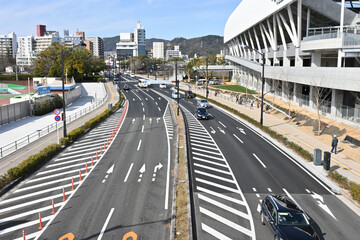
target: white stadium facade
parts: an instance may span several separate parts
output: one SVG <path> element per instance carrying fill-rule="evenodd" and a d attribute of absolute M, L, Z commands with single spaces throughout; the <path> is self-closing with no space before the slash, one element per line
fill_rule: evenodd
<path fill-rule="evenodd" d="M 228 20 L 225 27 L 224 40 L 229 49 L 226 59 L 233 67 L 232 81 L 261 92 L 262 85 L 261 76 L 263 55 L 265 59 L 264 75 L 265 79 L 264 93 L 274 92 L 276 97 L 289 100 L 294 104 L 313 111 L 319 106 L 322 114 L 328 117 L 360 129 L 360 19 L 358 13 L 359 1 L 329 0 L 242 0 Z M 317 103 L 317 99 L 321 100 L 321 105 Z"/>

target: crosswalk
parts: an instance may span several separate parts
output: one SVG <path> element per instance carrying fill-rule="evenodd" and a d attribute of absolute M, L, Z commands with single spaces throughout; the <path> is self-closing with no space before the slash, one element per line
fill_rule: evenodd
<path fill-rule="evenodd" d="M 192 164 L 194 184 L 194 201 L 198 203 L 198 208 L 195 212 L 200 214 L 196 218 L 201 228 L 199 231 L 202 239 L 255 239 L 255 232 L 254 225 L 250 209 L 227 161 L 215 142 L 208 132 L 193 115 L 187 110 L 183 108 L 188 127 L 188 133 L 191 163 Z"/>
<path fill-rule="evenodd" d="M 173 139 L 174 133 L 174 129 L 173 131 L 174 127 L 173 125 L 172 116 L 169 108 L 169 104 L 168 104 L 164 113 L 163 119 L 164 119 L 166 129 L 168 130 L 166 131 L 168 135 L 169 139 Z"/>
<path fill-rule="evenodd" d="M 41 219 L 43 226 L 53 219 L 54 213 L 64 206 L 71 195 L 73 195 L 81 184 L 95 167 L 109 147 L 116 136 L 127 108 L 125 107 L 111 116 L 97 127 L 92 130 L 85 136 L 75 142 L 60 155 L 53 159 L 38 172 L 31 177 L 24 183 L 0 202 L 0 239 L 23 239 L 22 231 L 24 230 L 27 240 L 36 238 L 41 231 L 39 228 L 40 220 L 39 216 L 41 213 Z"/>

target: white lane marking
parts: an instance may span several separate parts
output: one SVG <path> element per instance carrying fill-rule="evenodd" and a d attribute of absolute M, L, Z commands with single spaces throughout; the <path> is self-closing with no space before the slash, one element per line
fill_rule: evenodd
<path fill-rule="evenodd" d="M 210 146 L 205 146 L 201 144 L 191 143 L 191 146 L 195 146 L 204 148 L 209 149 L 216 150 L 218 149 L 213 146 L 212 147 Z"/>
<path fill-rule="evenodd" d="M 195 131 L 197 132 L 190 130 L 189 130 L 191 137 L 196 136 L 203 138 L 205 138 L 210 139 L 207 133 L 204 132 L 204 133 L 199 132 Z"/>
<path fill-rule="evenodd" d="M 205 132 L 204 128 L 200 127 L 196 127 L 195 126 L 191 127 L 188 127 L 188 129 L 193 130 Z"/>
<path fill-rule="evenodd" d="M 246 204 L 242 201 L 238 199 L 233 198 L 217 192 L 215 192 L 205 188 L 197 186 L 198 191 L 201 191 L 205 193 L 210 194 L 219 198 L 221 198 L 232 202 L 235 203 L 242 205 L 244 205 Z"/>
<path fill-rule="evenodd" d="M 261 210 L 261 204 L 260 206 L 261 203 L 257 205 L 257 212 L 259 212 L 260 214 Z"/>
<path fill-rule="evenodd" d="M 259 198 L 260 198 L 260 195 L 258 194 L 255 195 Z"/>
<path fill-rule="evenodd" d="M 204 183 L 211 186 L 226 190 L 236 193 L 238 193 L 240 192 L 236 189 L 232 188 L 219 184 L 212 182 L 199 178 L 196 177 L 196 181 Z"/>
<path fill-rule="evenodd" d="M 198 163 L 194 163 L 194 166 L 201 168 L 207 169 L 213 171 L 225 174 L 231 175 L 230 172 L 226 171 L 211 167 L 203 165 Z"/>
<path fill-rule="evenodd" d="M 131 171 L 134 164 L 132 162 L 131 164 L 128 171 L 124 180 L 124 182 L 127 182 L 129 176 Z"/>
<path fill-rule="evenodd" d="M 132 124 L 134 124 L 136 120 L 135 119 L 134 117 L 132 120 Z"/>
<path fill-rule="evenodd" d="M 152 122 L 152 118 L 149 118 L 150 125 Z"/>
<path fill-rule="evenodd" d="M 147 96 L 153 100 L 155 100 L 153 97 L 144 91 L 143 90 L 139 90 L 142 92 L 147 95 Z"/>
<path fill-rule="evenodd" d="M 143 134 L 144 130 L 144 125 L 142 125 L 142 129 L 141 131 Z"/>
<path fill-rule="evenodd" d="M 140 140 L 137 148 L 137 151 L 139 151 L 142 141 L 143 140 Z"/>
<path fill-rule="evenodd" d="M 144 106 L 143 102 L 141 102 L 142 106 Z"/>
<path fill-rule="evenodd" d="M 223 122 L 218 121 L 220 125 L 221 125 L 225 128 L 227 127 L 222 123 Z"/>
<path fill-rule="evenodd" d="M 252 231 L 245 228 L 229 220 L 202 207 L 198 207 L 200 208 L 200 212 L 212 218 L 217 221 L 222 223 L 230 227 L 247 235 L 251 237 L 252 235 L 253 237 L 253 233 Z"/>
<path fill-rule="evenodd" d="M 32 239 L 39 235 L 41 231 L 37 231 L 39 232 L 35 232 L 30 234 L 26 234 L 26 239 Z M 23 237 L 18 238 L 14 239 L 15 240 L 23 240 Z"/>
<path fill-rule="evenodd" d="M 214 128 L 212 127 L 210 127 L 212 135 L 213 134 L 217 133 L 216 132 Z"/>
<path fill-rule="evenodd" d="M 198 198 L 203 200 L 209 203 L 225 210 L 229 212 L 237 215 L 248 220 L 249 220 L 249 215 L 242 212 L 226 205 L 217 201 L 207 197 L 201 194 L 198 194 Z"/>
<path fill-rule="evenodd" d="M 218 239 L 225 240 L 231 240 L 231 238 L 229 238 L 221 233 L 210 227 L 203 223 L 201 223 L 202 229 L 206 232 Z"/>
<path fill-rule="evenodd" d="M 307 193 L 309 193 L 310 195 L 311 191 L 307 189 L 306 189 L 305 189 Z"/>
<path fill-rule="evenodd" d="M 145 109 L 143 107 L 143 112 L 145 112 Z"/>
<path fill-rule="evenodd" d="M 104 233 L 109 222 L 112 215 L 114 211 L 114 209 L 113 207 L 110 211 L 108 216 L 99 235 L 97 239 L 97 240 L 101 240 Z"/>
<path fill-rule="evenodd" d="M 224 162 L 225 160 L 223 158 L 219 158 L 207 155 L 201 154 L 196 152 L 192 152 L 193 155 L 197 155 L 203 157 L 209 158 L 220 161 Z"/>
<path fill-rule="evenodd" d="M 234 180 L 232 179 L 230 179 L 222 177 L 212 174 L 197 170 L 193 171 L 198 174 L 206 176 L 212 178 L 220 180 L 225 182 L 234 183 Z"/>
<path fill-rule="evenodd" d="M 99 140 L 98 142 L 100 143 L 86 144 L 85 145 L 87 146 L 78 146 L 80 147 L 76 146 L 74 146 L 70 149 L 72 150 L 75 150 L 88 149 L 92 147 L 98 147 L 101 142 L 103 142 L 103 140 Z"/>
<path fill-rule="evenodd" d="M 148 98 L 145 98 L 146 101 L 148 101 Z"/>
<path fill-rule="evenodd" d="M 70 181 L 73 177 L 74 181 L 76 178 L 79 178 L 79 174 L 76 174 L 76 175 L 64 178 L 59 179 L 52 181 L 47 181 L 43 183 L 35 185 L 29 186 L 31 187 L 23 187 L 16 190 L 13 192 L 17 193 L 34 189 L 57 183 L 59 183 L 65 181 Z M 6 201 L 8 200 L 4 200 L 0 202 L 0 206 L 4 201 Z M 86 173 L 84 174 L 82 174 L 82 176 L 87 175 Z M 64 186 L 70 186 L 69 184 L 67 185 L 61 185 Z"/>
<path fill-rule="evenodd" d="M 225 133 L 225 131 L 219 127 L 218 126 L 219 131 L 223 133 L 224 135 Z"/>
<path fill-rule="evenodd" d="M 143 115 L 143 120 L 145 120 L 145 115 Z"/>
<path fill-rule="evenodd" d="M 257 155 L 253 153 L 253 155 L 264 168 L 267 168 L 265 164 L 256 156 Z"/>
<path fill-rule="evenodd" d="M 88 165 L 92 162 L 90 161 L 85 161 L 85 162 L 77 164 L 75 164 L 68 166 L 54 169 L 50 170 L 42 171 L 35 175 L 38 176 L 51 173 L 54 172 L 59 172 L 59 171 L 67 169 L 72 168 L 79 166 L 85 166 L 85 164 L 89 164 Z M 88 169 L 92 167 L 90 166 L 88 166 Z"/>
<path fill-rule="evenodd" d="M 133 98 L 133 101 L 135 101 L 135 98 Z"/>
<path fill-rule="evenodd" d="M 141 98 L 133 91 L 132 91 L 137 98 L 141 101 Z"/>
<path fill-rule="evenodd" d="M 80 140 L 82 141 L 78 143 L 74 143 L 73 147 L 71 148 L 77 148 L 79 146 L 83 146 L 87 147 L 88 145 L 92 146 L 93 145 L 99 144 L 98 143 L 103 141 L 103 138 L 102 138 L 98 140 L 90 140 L 84 141 L 86 140 Z M 94 143 L 92 144 L 88 144 L 90 143 Z"/>
<path fill-rule="evenodd" d="M 234 134 L 233 135 L 236 139 L 242 143 L 244 142 L 238 137 Z"/>
<path fill-rule="evenodd" d="M 158 107 L 158 110 L 161 111 L 161 109 L 162 108 Z"/>
<path fill-rule="evenodd" d="M 206 150 L 193 147 L 192 148 L 191 147 L 192 151 L 197 151 L 207 153 L 222 156 L 220 155 L 222 154 L 211 151 Z"/>
<path fill-rule="evenodd" d="M 254 192 L 257 192 L 256 188 L 252 188 Z"/>
<path fill-rule="evenodd" d="M 221 163 L 219 163 L 211 161 L 196 157 L 193 157 L 194 160 L 199 161 L 210 164 L 226 168 L 227 166 Z"/>
<path fill-rule="evenodd" d="M 155 102 L 156 105 L 159 105 L 157 104 L 159 103 Z"/>
<path fill-rule="evenodd" d="M 103 178 L 102 183 L 105 183 L 106 180 L 104 179 Z"/>
<path fill-rule="evenodd" d="M 329 208 L 325 203 L 324 205 L 324 200 L 322 196 L 314 192 L 311 192 L 314 194 L 310 195 L 316 200 L 317 200 L 317 202 L 319 206 L 320 207 L 336 220 L 337 220 L 336 218 Z"/>
<path fill-rule="evenodd" d="M 23 224 L 17 225 L 13 227 L 8 228 L 0 231 L 0 235 L 1 235 L 18 230 L 22 230 L 23 229 L 34 225 L 39 224 L 39 220 L 37 219 L 38 220 L 31 221 Z M 42 223 L 46 222 L 55 216 L 52 215 L 50 216 L 49 216 L 42 218 Z M 27 239 L 29 239 L 28 236 L 27 237 L 26 235 Z"/>
<path fill-rule="evenodd" d="M 268 191 L 271 192 L 272 192 L 272 189 L 271 188 L 267 188 Z"/>
<path fill-rule="evenodd" d="M 47 179 L 58 177 L 64 175 L 70 174 L 71 173 L 78 172 L 79 170 L 79 169 L 77 169 L 75 170 L 70 171 L 59 173 L 60 174 L 55 174 L 45 177 L 38 178 L 31 180 L 27 181 L 26 184 L 33 182 L 36 182 L 41 181 Z M 85 170 L 85 168 L 80 168 L 80 171 L 81 170 Z"/>
<path fill-rule="evenodd" d="M 245 130 L 239 127 L 236 128 L 243 134 L 246 135 L 246 132 L 244 131 Z"/>
<path fill-rule="evenodd" d="M 167 104 L 167 105 L 164 112 L 163 116 L 163 120 L 165 125 L 165 129 L 167 138 L 168 152 L 167 170 L 166 185 L 165 200 L 164 207 L 166 211 L 168 208 L 169 197 L 170 191 L 169 192 L 170 182 L 170 146 L 170 139 L 168 133 L 168 129 L 167 124 L 165 120 L 165 114 L 168 110 L 169 104 Z M 160 98 L 159 99 L 160 101 Z"/>
<path fill-rule="evenodd" d="M 202 143 L 216 146 L 210 138 L 203 138 L 195 136 L 191 136 L 190 140 L 192 141 L 201 140 L 200 143 Z"/>
<path fill-rule="evenodd" d="M 199 141 L 194 139 L 190 139 L 191 142 L 201 143 L 202 144 L 214 146 L 216 147 L 216 145 L 212 143 L 208 142 Z"/>
<path fill-rule="evenodd" d="M 109 174 L 113 173 L 114 169 L 114 163 L 108 170 L 106 173 Z M 105 178 L 106 178 L 106 177 L 105 176 Z"/>
<path fill-rule="evenodd" d="M 0 224 L 10 221 L 12 221 L 19 218 L 27 216 L 34 214 L 37 214 L 39 212 L 43 212 L 47 210 L 52 209 L 52 205 L 49 205 L 49 206 L 36 209 L 34 209 L 30 211 L 15 215 L 11 216 L 6 218 L 0 219 Z M 61 203 L 54 204 L 55 209 L 56 208 L 63 205 L 65 203 L 63 202 L 59 202 Z"/>

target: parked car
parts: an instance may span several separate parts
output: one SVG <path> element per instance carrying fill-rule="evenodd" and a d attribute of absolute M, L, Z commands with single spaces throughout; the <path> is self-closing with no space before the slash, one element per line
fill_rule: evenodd
<path fill-rule="evenodd" d="M 172 98 L 176 99 L 179 98 L 180 98 L 180 94 L 178 95 L 177 91 L 173 91 L 172 94 Z"/>
<path fill-rule="evenodd" d="M 195 110 L 195 115 L 197 119 L 204 119 L 208 120 L 209 118 L 209 114 L 206 108 L 198 106 Z"/>
<path fill-rule="evenodd" d="M 159 87 L 162 88 L 166 88 L 166 84 L 160 84 Z"/>
<path fill-rule="evenodd" d="M 198 100 L 197 101 L 197 106 L 206 107 L 204 108 L 209 108 L 210 106 L 209 102 L 205 99 L 200 99 Z"/>
<path fill-rule="evenodd" d="M 134 77 L 136 76 L 132 73 L 131 72 L 130 77 Z"/>
<path fill-rule="evenodd" d="M 191 90 L 186 90 L 185 93 L 185 98 L 194 98 L 194 95 Z"/>
<path fill-rule="evenodd" d="M 130 90 L 130 88 L 126 83 L 123 88 L 123 90 Z"/>
<path fill-rule="evenodd" d="M 316 233 L 314 229 L 314 223 L 312 219 L 298 206 L 296 202 L 287 195 L 267 195 L 261 204 L 260 218 L 263 225 L 267 224 L 274 235 L 274 240 L 320 240 Z"/>

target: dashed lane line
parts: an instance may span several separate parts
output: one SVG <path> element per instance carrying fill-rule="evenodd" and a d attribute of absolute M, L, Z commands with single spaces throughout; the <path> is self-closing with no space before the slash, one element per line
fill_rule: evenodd
<path fill-rule="evenodd" d="M 256 154 L 253 153 L 253 155 L 264 168 L 267 168 L 265 164 L 258 158 Z"/>
<path fill-rule="evenodd" d="M 206 209 L 202 207 L 198 207 L 200 208 L 200 212 L 212 218 L 217 221 L 222 223 L 232 228 L 245 234 L 250 237 L 252 237 L 253 236 L 252 231 L 249 230 L 227 219 Z"/>
<path fill-rule="evenodd" d="M 223 122 L 218 121 L 220 125 L 221 125 L 225 128 L 227 127 L 222 123 Z"/>
<path fill-rule="evenodd" d="M 137 151 L 139 151 L 141 146 L 142 140 L 140 140 L 137 148 Z"/>
<path fill-rule="evenodd" d="M 233 135 L 236 139 L 242 143 L 244 143 L 239 137 L 234 134 Z"/>

